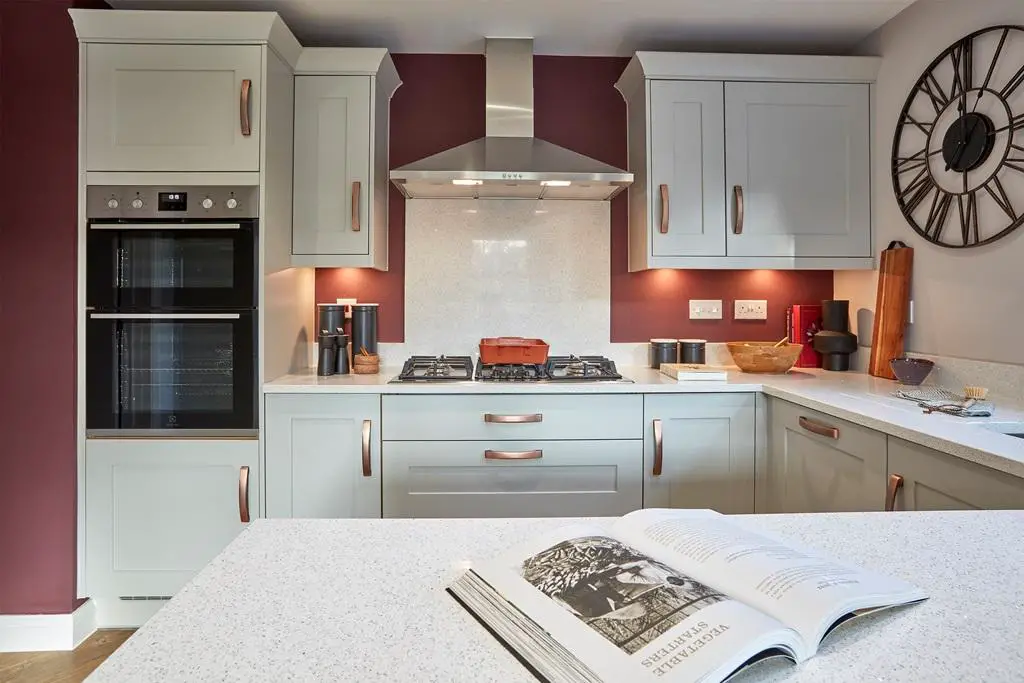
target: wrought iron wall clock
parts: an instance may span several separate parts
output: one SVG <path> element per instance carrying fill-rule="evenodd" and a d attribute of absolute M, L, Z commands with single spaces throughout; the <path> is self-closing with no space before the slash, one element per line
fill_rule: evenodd
<path fill-rule="evenodd" d="M 927 240 L 944 247 L 965 248 L 990 243 L 1010 233 L 1024 222 L 1024 27 L 995 26 L 967 35 L 938 56 L 917 81 L 901 112 L 893 143 L 891 172 L 898 205 L 912 228 Z"/>

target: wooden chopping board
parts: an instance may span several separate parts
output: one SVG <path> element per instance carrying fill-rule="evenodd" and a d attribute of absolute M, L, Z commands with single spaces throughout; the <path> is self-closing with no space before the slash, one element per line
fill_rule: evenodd
<path fill-rule="evenodd" d="M 868 370 L 871 375 L 895 380 L 890 365 L 890 360 L 902 356 L 904 351 L 904 337 L 907 323 L 913 259 L 913 250 L 900 241 L 894 241 L 882 252 L 879 269 L 872 344 Z"/>

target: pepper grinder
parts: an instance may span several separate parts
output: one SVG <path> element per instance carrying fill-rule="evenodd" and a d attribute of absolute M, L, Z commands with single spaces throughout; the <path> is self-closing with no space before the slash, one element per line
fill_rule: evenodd
<path fill-rule="evenodd" d="M 824 300 L 822 304 L 822 330 L 813 337 L 813 348 L 822 355 L 823 363 L 823 369 L 833 371 L 848 371 L 850 367 L 850 355 L 857 350 L 857 336 L 849 332 L 849 300 Z"/>

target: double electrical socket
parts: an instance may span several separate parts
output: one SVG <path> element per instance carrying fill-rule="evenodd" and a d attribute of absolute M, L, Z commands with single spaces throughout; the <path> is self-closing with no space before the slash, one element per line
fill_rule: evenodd
<path fill-rule="evenodd" d="M 723 300 L 689 300 L 689 319 L 694 320 L 719 320 L 723 318 Z M 740 320 L 767 320 L 767 300 L 735 300 L 734 305 L 734 312 L 733 319 Z"/>

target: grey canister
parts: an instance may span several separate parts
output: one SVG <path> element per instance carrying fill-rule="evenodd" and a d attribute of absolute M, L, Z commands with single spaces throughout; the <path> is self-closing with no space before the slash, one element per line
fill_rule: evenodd
<path fill-rule="evenodd" d="M 335 334 L 344 327 L 346 306 L 344 304 L 328 303 L 317 304 L 318 314 L 318 329 L 322 331 L 326 330 L 331 334 Z"/>
<path fill-rule="evenodd" d="M 679 363 L 678 346 L 678 339 L 651 339 L 649 349 L 650 367 L 658 370 L 663 363 Z"/>
<path fill-rule="evenodd" d="M 679 341 L 681 360 L 682 363 L 691 364 L 706 364 L 706 340 L 698 339 L 681 339 Z"/>
<path fill-rule="evenodd" d="M 378 304 L 359 303 L 352 305 L 352 319 L 351 338 L 352 354 L 359 354 L 364 348 L 368 354 L 378 354 Z"/>

